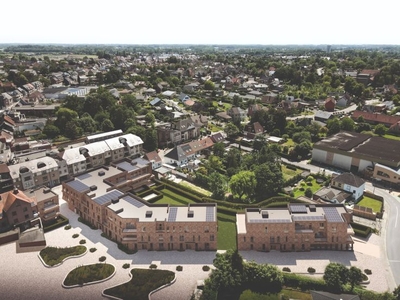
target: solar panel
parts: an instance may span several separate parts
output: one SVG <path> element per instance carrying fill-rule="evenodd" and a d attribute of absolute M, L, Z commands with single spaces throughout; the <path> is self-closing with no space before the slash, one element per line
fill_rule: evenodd
<path fill-rule="evenodd" d="M 123 198 L 123 199 L 134 206 L 138 208 L 143 207 L 145 204 L 134 198 L 130 196 L 126 196 L 124 197 Z"/>
<path fill-rule="evenodd" d="M 209 206 L 207 207 L 206 208 L 206 222 L 211 222 L 215 220 L 215 216 L 214 211 L 215 207 L 213 206 Z"/>
<path fill-rule="evenodd" d="M 299 204 L 301 205 L 290 205 L 290 209 L 292 213 L 307 213 L 307 207 L 305 205 Z"/>
<path fill-rule="evenodd" d="M 172 207 L 169 209 L 168 222 L 175 222 L 176 220 L 178 208 L 176 207 Z"/>
<path fill-rule="evenodd" d="M 136 169 L 137 169 L 139 168 L 135 165 L 131 165 L 133 164 L 124 161 L 124 162 L 119 163 L 118 162 L 117 167 L 123 170 L 128 172 L 132 171 Z"/>
<path fill-rule="evenodd" d="M 76 191 L 80 193 L 82 192 L 89 191 L 89 186 L 86 185 L 80 181 L 76 180 L 69 182 L 66 184 Z"/>
<path fill-rule="evenodd" d="M 291 223 L 291 220 L 287 219 L 253 219 L 249 220 L 249 223 Z"/>
<path fill-rule="evenodd" d="M 102 205 L 110 202 L 115 199 L 116 199 L 120 198 L 118 197 L 124 194 L 123 193 L 117 190 L 112 190 L 112 191 L 101 196 L 94 198 L 93 197 L 93 202 L 94 201 L 100 205 Z"/>
<path fill-rule="evenodd" d="M 301 216 L 293 215 L 292 217 L 293 221 L 325 221 L 325 220 L 324 216 Z"/>
<path fill-rule="evenodd" d="M 326 220 L 329 222 L 343 222 L 343 219 L 337 210 L 336 207 L 323 207 L 324 212 L 326 217 Z"/>

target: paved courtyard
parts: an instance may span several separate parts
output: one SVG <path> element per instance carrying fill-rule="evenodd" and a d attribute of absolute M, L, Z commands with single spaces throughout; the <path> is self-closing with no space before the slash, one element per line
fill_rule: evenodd
<path fill-rule="evenodd" d="M 189 250 L 184 252 L 170 251 L 172 252 L 140 251 L 133 255 L 126 254 L 118 249 L 116 244 L 102 237 L 100 230 L 93 230 L 77 221 L 77 215 L 68 209 L 66 203 L 60 199 L 60 209 L 62 214 L 69 218 L 72 227 L 69 231 L 60 228 L 45 234 L 48 245 L 62 247 L 78 245 L 80 239 L 86 239 L 86 248 L 96 247 L 97 251 L 93 253 L 89 252 L 82 257 L 67 260 L 60 266 L 53 268 L 46 268 L 38 258 L 38 252 L 16 253 L 16 242 L 0 246 L 0 262 L 2 277 L 0 281 L 1 298 L 17 300 L 22 299 L 104 299 L 101 295 L 102 290 L 129 280 L 129 269 L 122 269 L 123 263 L 130 263 L 133 268 L 148 268 L 151 263 L 157 264 L 159 269 L 167 269 L 176 272 L 177 281 L 172 285 L 153 294 L 152 299 L 160 299 L 188 300 L 196 285 L 197 280 L 206 278 L 209 274 L 201 269 L 203 265 L 211 266 L 216 252 L 198 252 Z M 268 253 L 256 252 L 242 252 L 243 257 L 248 261 L 253 260 L 260 263 L 271 263 L 282 267 L 287 266 L 294 272 L 307 274 L 307 268 L 312 267 L 316 269 L 314 276 L 322 276 L 325 266 L 332 261 L 339 262 L 349 266 L 355 265 L 363 270 L 367 268 L 372 270 L 371 281 L 367 288 L 381 292 L 393 289 L 391 276 L 381 248 L 382 238 L 373 234 L 368 241 L 356 240 L 354 252 L 322 251 L 291 253 L 272 252 Z M 115 265 L 117 271 L 114 277 L 106 282 L 77 288 L 67 289 L 62 288 L 61 283 L 69 271 L 78 266 L 84 264 L 97 263 L 99 256 L 107 256 L 106 262 Z M 175 269 L 177 265 L 183 265 L 183 271 L 177 273 Z M 79 233 L 79 238 L 72 238 L 73 233 Z M 61 187 L 55 187 L 55 191 L 60 193 Z"/>

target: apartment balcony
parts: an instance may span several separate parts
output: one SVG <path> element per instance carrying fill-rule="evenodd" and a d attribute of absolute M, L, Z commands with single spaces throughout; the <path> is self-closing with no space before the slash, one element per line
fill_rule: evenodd
<path fill-rule="evenodd" d="M 136 233 L 137 231 L 137 229 L 135 228 L 125 228 L 121 231 L 124 233 Z"/>
<path fill-rule="evenodd" d="M 57 204 L 51 203 L 53 204 L 45 205 L 43 211 L 45 213 L 50 211 L 56 208 L 58 208 L 58 204 Z"/>
<path fill-rule="evenodd" d="M 316 242 L 327 242 L 327 238 L 325 237 L 315 237 L 314 240 Z"/>
<path fill-rule="evenodd" d="M 40 217 L 44 220 L 45 221 L 55 218 L 57 216 L 57 212 L 55 211 L 52 212 L 47 214 L 46 214 Z"/>
<path fill-rule="evenodd" d="M 125 242 L 132 241 L 137 241 L 137 236 L 125 236 L 127 237 L 123 237 L 122 239 L 123 243 L 125 240 Z"/>
<path fill-rule="evenodd" d="M 295 231 L 296 233 L 305 234 L 314 233 L 314 231 L 313 230 L 306 227 L 301 226 L 297 226 L 296 228 L 295 226 Z"/>

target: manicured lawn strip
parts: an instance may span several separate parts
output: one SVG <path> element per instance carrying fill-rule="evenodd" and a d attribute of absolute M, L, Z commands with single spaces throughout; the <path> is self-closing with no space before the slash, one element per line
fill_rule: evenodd
<path fill-rule="evenodd" d="M 299 169 L 294 170 L 287 168 L 287 166 L 283 164 L 282 163 L 281 168 L 282 172 L 284 181 L 286 181 L 303 172 L 303 170 Z"/>
<path fill-rule="evenodd" d="M 217 213 L 218 223 L 218 232 L 217 249 L 220 250 L 236 249 L 237 248 L 236 239 L 236 217 L 234 216 L 229 215 L 221 213 Z"/>
<path fill-rule="evenodd" d="M 213 193 L 203 188 L 197 186 L 193 184 L 186 181 L 182 181 L 178 184 L 180 184 L 196 191 L 200 193 L 204 194 L 205 197 L 210 197 L 212 194 Z"/>
<path fill-rule="evenodd" d="M 40 251 L 40 255 L 45 263 L 50 266 L 52 266 L 56 265 L 60 263 L 66 258 L 71 256 L 75 256 L 83 254 L 86 250 L 86 246 L 77 246 L 73 247 L 60 248 L 56 247 L 47 247 L 43 249 Z"/>
<path fill-rule="evenodd" d="M 192 200 L 177 194 L 172 191 L 167 189 L 164 189 L 160 191 L 164 196 L 163 198 L 155 202 L 155 204 L 164 204 L 177 205 L 175 206 L 182 205 L 187 205 L 191 203 L 196 203 Z"/>
<path fill-rule="evenodd" d="M 389 139 L 396 140 L 400 141 L 400 136 L 390 135 L 391 134 L 386 134 L 384 135 L 383 136 L 383 137 Z"/>
<path fill-rule="evenodd" d="M 132 269 L 131 272 L 132 277 L 130 281 L 121 285 L 104 290 L 104 294 L 124 299 L 148 300 L 148 294 L 159 287 L 171 282 L 175 276 L 174 272 L 166 270 L 162 270 L 136 269 Z"/>
<path fill-rule="evenodd" d="M 371 198 L 367 196 L 363 196 L 362 200 L 357 203 L 357 205 L 371 208 L 373 211 L 374 212 L 380 212 L 381 210 L 382 202 L 375 199 Z"/>
<path fill-rule="evenodd" d="M 298 186 L 294 189 L 294 197 L 297 198 L 300 196 L 304 196 L 304 193 L 307 188 L 311 188 L 313 194 L 317 191 L 322 187 L 321 185 L 317 183 L 315 179 L 314 179 L 310 182 L 312 182 L 312 186 L 308 186 L 306 183 L 304 186 L 302 186 L 301 187 L 301 182 L 306 182 L 304 181 L 303 181 L 299 182 Z M 304 188 L 304 191 L 300 191 L 300 188 L 302 187 Z"/>
<path fill-rule="evenodd" d="M 64 286 L 83 285 L 81 284 L 97 281 L 108 278 L 110 276 L 114 273 L 115 269 L 113 265 L 102 263 L 95 264 L 84 266 L 80 266 L 76 268 L 69 273 L 64 281 Z"/>
<path fill-rule="evenodd" d="M 250 290 L 245 290 L 241 295 L 239 299 L 240 300 L 278 300 L 283 299 L 282 296 L 287 296 L 286 300 L 287 299 L 297 299 L 308 300 L 312 300 L 311 294 L 299 291 L 287 289 L 283 289 L 280 293 L 274 294 L 261 294 L 254 292 Z"/>

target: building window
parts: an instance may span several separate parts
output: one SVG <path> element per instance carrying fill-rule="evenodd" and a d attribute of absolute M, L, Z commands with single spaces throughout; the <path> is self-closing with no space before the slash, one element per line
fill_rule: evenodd
<path fill-rule="evenodd" d="M 268 229 L 269 228 L 265 227 L 265 233 L 268 233 Z"/>
<path fill-rule="evenodd" d="M 15 212 L 14 210 L 12 213 L 12 216 L 16 216 L 17 214 L 16 210 Z"/>
<path fill-rule="evenodd" d="M 274 237 L 270 237 L 270 243 L 275 243 L 275 238 Z"/>
<path fill-rule="evenodd" d="M 27 212 L 28 208 L 27 210 L 27 207 L 24 207 L 23 210 L 23 212 Z"/>
<path fill-rule="evenodd" d="M 182 235 L 179 236 L 179 241 L 184 241 L 184 236 Z"/>
<path fill-rule="evenodd" d="M 25 216 L 25 219 L 29 219 L 29 215 L 27 213 Z"/>
<path fill-rule="evenodd" d="M 324 227 L 324 223 L 320 223 L 320 228 L 323 229 Z"/>
<path fill-rule="evenodd" d="M 210 235 L 210 241 L 214 241 L 214 235 Z"/>
<path fill-rule="evenodd" d="M 244 235 L 243 239 L 243 242 L 246 242 L 246 237 Z"/>
<path fill-rule="evenodd" d="M 250 241 L 253 242 L 254 242 L 254 238 L 255 237 L 251 236 Z"/>

